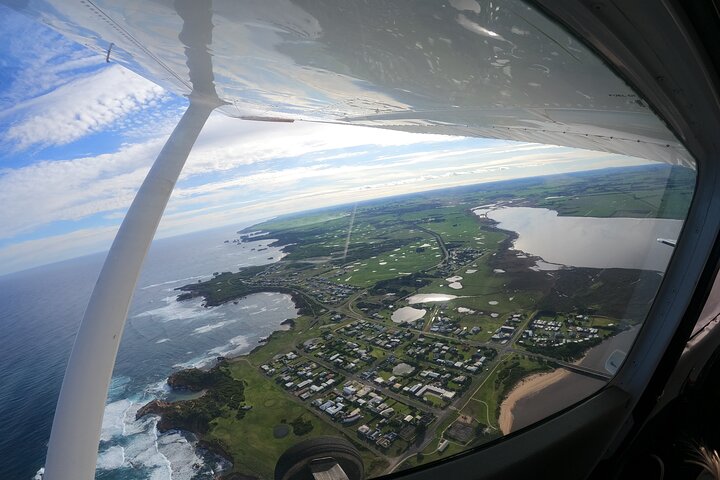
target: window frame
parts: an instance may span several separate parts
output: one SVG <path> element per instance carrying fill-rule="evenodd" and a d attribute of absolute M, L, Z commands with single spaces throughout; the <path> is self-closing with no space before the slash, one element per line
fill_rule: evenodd
<path fill-rule="evenodd" d="M 542 475 L 545 470 L 555 478 L 584 478 L 590 474 L 599 461 L 621 451 L 651 414 L 681 354 L 713 284 L 720 259 L 720 164 L 720 147 L 714 138 L 720 130 L 720 83 L 689 21 L 676 1 L 644 0 L 614 4 L 571 0 L 536 0 L 531 3 L 593 50 L 641 96 L 685 146 L 696 161 L 697 172 L 695 193 L 674 253 L 652 306 L 621 368 L 608 384 L 593 395 L 539 422 L 484 445 L 435 462 L 392 474 L 384 478 L 430 479 L 445 475 L 484 479 Z"/>

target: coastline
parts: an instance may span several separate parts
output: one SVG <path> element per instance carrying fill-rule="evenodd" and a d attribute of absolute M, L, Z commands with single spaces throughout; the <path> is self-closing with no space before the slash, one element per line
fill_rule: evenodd
<path fill-rule="evenodd" d="M 498 425 L 504 436 L 511 432 L 514 420 L 513 411 L 519 401 L 528 399 L 546 388 L 570 375 L 569 371 L 562 369 L 558 369 L 552 372 L 548 372 L 534 374 L 524 378 L 517 384 L 513 388 L 501 403 Z"/>
<path fill-rule="evenodd" d="M 206 451 L 219 458 L 225 463 L 229 465 L 229 469 L 219 472 L 218 480 L 257 480 L 256 476 L 240 473 L 234 470 L 237 461 L 230 452 L 226 445 L 221 440 L 208 438 L 207 433 L 202 426 L 185 421 L 177 413 L 186 408 L 192 410 L 199 404 L 195 403 L 208 397 L 208 393 L 218 386 L 214 385 L 200 387 L 184 381 L 178 381 L 179 377 L 194 371 L 208 374 L 231 363 L 249 359 L 252 355 L 262 350 L 283 334 L 290 333 L 297 328 L 297 319 L 303 316 L 301 312 L 303 306 L 307 308 L 307 302 L 303 303 L 303 296 L 293 290 L 281 292 L 271 288 L 248 293 L 242 292 L 236 297 L 224 299 L 219 304 L 227 303 L 256 293 L 269 292 L 289 295 L 298 310 L 296 318 L 287 318 L 281 322 L 276 330 L 272 331 L 265 341 L 257 345 L 248 352 L 233 355 L 231 354 L 218 356 L 213 364 L 204 368 L 184 368 L 169 375 L 166 382 L 173 393 L 193 393 L 192 397 L 188 399 L 165 400 L 155 399 L 142 406 L 136 413 L 136 418 L 140 418 L 146 415 L 155 415 L 159 418 L 155 428 L 159 434 L 174 430 L 184 432 L 194 436 L 196 440 L 195 447 L 196 451 Z"/>
<path fill-rule="evenodd" d="M 218 480 L 257 480 L 257 477 L 235 471 L 236 460 L 223 442 L 217 439 L 208 439 L 205 432 L 195 426 L 181 424 L 173 413 L 186 406 L 192 408 L 191 402 L 203 398 L 214 385 L 198 390 L 173 380 L 180 375 L 194 370 L 207 373 L 230 363 L 247 359 L 252 355 L 268 345 L 273 338 L 288 332 L 292 332 L 296 326 L 295 319 L 286 319 L 280 324 L 281 328 L 272 332 L 268 338 L 267 342 L 257 345 L 250 351 L 242 354 L 219 356 L 214 365 L 206 369 L 184 368 L 173 373 L 165 380 L 173 392 L 191 392 L 196 393 L 197 397 L 187 400 L 152 400 L 141 407 L 136 413 L 136 419 L 148 415 L 155 415 L 159 418 L 155 428 L 161 434 L 168 431 L 175 430 L 193 435 L 196 439 L 195 450 L 200 451 L 204 450 L 219 458 L 230 466 L 228 470 L 219 473 Z"/>
<path fill-rule="evenodd" d="M 309 301 L 302 293 L 287 287 L 264 285 L 244 285 L 217 299 L 210 290 L 200 288 L 208 282 L 200 282 L 175 288 L 179 293 L 174 301 L 179 302 L 199 297 L 203 299 L 203 306 L 209 308 L 240 300 L 251 295 L 259 293 L 277 293 L 289 295 L 297 310 L 296 318 L 287 318 L 260 343 L 247 352 L 233 355 L 229 354 L 218 356 L 213 364 L 204 368 L 184 368 L 174 372 L 167 377 L 166 383 L 174 393 L 193 393 L 192 398 L 169 400 L 154 399 L 143 405 L 136 413 L 136 420 L 149 414 L 159 417 L 155 429 L 160 434 L 170 430 L 175 430 L 188 433 L 196 438 L 195 449 L 199 451 L 205 450 L 231 466 L 228 470 L 219 473 L 218 480 L 257 480 L 255 476 L 238 473 L 235 469 L 236 460 L 222 440 L 208 438 L 206 429 L 201 425 L 186 421 L 177 413 L 187 409 L 192 410 L 200 404 L 217 385 L 192 385 L 192 382 L 176 381 L 184 375 L 193 372 L 200 372 L 204 375 L 210 374 L 231 362 L 246 360 L 270 344 L 281 335 L 296 330 L 296 320 L 306 314 L 314 314 L 313 302 Z M 283 257 L 287 255 L 284 243 L 276 239 L 270 246 L 279 247 L 282 255 L 276 262 L 281 262 Z M 255 236 L 245 237 L 241 235 L 240 242 L 252 242 L 256 240 Z M 255 267 L 244 267 L 248 270 L 265 269 L 266 264 Z M 213 279 L 220 277 L 230 272 L 214 273 Z M 257 236 L 265 236 L 267 232 Z"/>
<path fill-rule="evenodd" d="M 531 375 L 520 380 L 503 400 L 500 407 L 499 427 L 504 434 L 510 433 L 514 428 L 521 428 L 579 401 L 601 388 L 605 382 L 559 368 L 554 371 Z M 639 324 L 624 330 L 586 351 L 583 356 L 573 363 L 602 371 L 605 367 L 605 359 L 614 350 L 626 351 L 634 340 Z M 514 410 L 519 408 L 523 415 L 515 415 Z"/>

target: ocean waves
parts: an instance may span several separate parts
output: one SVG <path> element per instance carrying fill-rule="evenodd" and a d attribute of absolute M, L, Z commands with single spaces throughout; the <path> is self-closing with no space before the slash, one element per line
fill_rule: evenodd
<path fill-rule="evenodd" d="M 162 322 L 168 322 L 180 320 L 187 320 L 210 319 L 218 317 L 217 309 L 207 309 L 203 307 L 198 303 L 194 303 L 190 301 L 180 302 L 176 301 L 176 296 L 162 298 L 164 305 L 156 308 L 144 311 L 135 315 L 134 318 L 144 318 L 151 317 Z"/>
<path fill-rule="evenodd" d="M 177 302 L 172 296 L 162 299 L 163 306 L 148 304 L 149 309 L 134 316 L 132 321 L 133 347 L 138 350 L 120 352 L 128 358 L 116 365 L 116 371 L 111 383 L 101 434 L 101 444 L 97 464 L 99 480 L 128 480 L 145 479 L 170 480 L 211 479 L 223 466 L 222 460 L 208 453 L 197 451 L 195 436 L 173 430 L 160 434 L 157 429 L 158 416 L 150 415 L 136 420 L 136 415 L 141 406 L 154 399 L 176 398 L 177 394 L 169 389 L 165 378 L 177 369 L 210 367 L 218 357 L 238 356 L 250 352 L 260 338 L 282 328 L 281 322 L 296 315 L 297 311 L 289 295 L 276 293 L 258 293 L 237 301 L 208 309 L 193 301 Z"/>
<path fill-rule="evenodd" d="M 207 324 L 203 326 L 194 329 L 193 334 L 200 334 L 207 333 L 218 328 L 222 328 L 226 326 L 237 322 L 237 320 L 227 320 L 211 324 Z"/>
<path fill-rule="evenodd" d="M 211 278 L 210 276 L 206 275 L 201 275 L 197 276 L 194 276 L 173 280 L 156 283 L 141 287 L 141 290 L 146 290 L 162 286 L 170 285 L 179 283 L 183 282 L 184 283 L 191 282 L 195 280 L 201 280 Z"/>
<path fill-rule="evenodd" d="M 139 419 L 134 419 L 141 404 L 127 398 L 107 404 L 101 434 L 101 447 L 97 461 L 98 474 L 117 473 L 113 478 L 147 478 L 153 480 L 176 480 L 209 479 L 221 468 L 222 464 L 202 456 L 196 450 L 195 439 L 190 435 L 176 431 L 170 431 L 160 434 L 157 428 L 159 417 L 152 415 L 148 415 Z"/>
<path fill-rule="evenodd" d="M 208 367 L 214 363 L 218 357 L 232 357 L 248 353 L 251 349 L 251 344 L 247 336 L 239 335 L 232 338 L 225 344 L 214 348 L 202 355 L 183 362 L 174 364 L 173 367 L 178 369 L 199 368 L 204 368 Z"/>
<path fill-rule="evenodd" d="M 181 364 L 208 364 L 220 355 L 237 355 L 249 351 L 260 338 L 280 329 L 280 322 L 296 315 L 290 297 L 278 294 L 256 295 L 218 307 L 203 308 L 199 299 L 177 303 L 175 287 L 209 278 L 214 271 L 236 271 L 239 267 L 272 263 L 282 258 L 281 248 L 268 246 L 272 239 L 238 244 L 224 242 L 235 237 L 236 228 L 225 228 L 154 242 L 144 266 L 123 335 L 109 391 L 97 464 L 97 480 L 126 480 L 212 478 L 216 460 L 195 452 L 194 438 L 178 432 L 157 433 L 157 416 L 135 420 L 137 408 L 154 398 L 183 398 L 167 388 L 166 379 Z M 3 453 L 2 478 L 39 479 L 46 452 L 55 405 L 73 339 L 102 265 L 104 255 L 96 255 L 5 277 L 2 286 L 2 313 L 8 336 L 0 368 L 0 378 L 3 388 L 0 392 L 0 449 Z M 39 357 L 27 354 L 28 344 L 43 354 Z"/>

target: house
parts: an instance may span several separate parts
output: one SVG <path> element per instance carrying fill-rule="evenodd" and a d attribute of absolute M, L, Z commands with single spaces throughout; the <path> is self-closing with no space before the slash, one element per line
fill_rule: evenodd
<path fill-rule="evenodd" d="M 331 416 L 335 416 L 340 412 L 343 410 L 344 406 L 342 403 L 338 403 L 333 406 L 329 407 L 324 412 Z"/>
<path fill-rule="evenodd" d="M 447 400 L 454 398 L 456 392 L 449 391 L 437 386 L 431 385 L 427 385 L 418 390 L 415 394 L 416 396 L 421 397 L 426 393 L 433 394 Z"/>
<path fill-rule="evenodd" d="M 362 419 L 362 415 L 358 414 L 347 416 L 346 417 L 342 419 L 341 423 L 344 425 L 351 425 Z"/>
<path fill-rule="evenodd" d="M 377 440 L 376 444 L 380 447 L 384 449 L 385 449 L 389 448 L 392 442 L 389 438 L 384 436 Z"/>

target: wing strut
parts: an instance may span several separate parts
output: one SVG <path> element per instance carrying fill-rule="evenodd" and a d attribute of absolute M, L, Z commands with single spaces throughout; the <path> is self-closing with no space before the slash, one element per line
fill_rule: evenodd
<path fill-rule="evenodd" d="M 190 105 L 164 146 L 135 197 L 111 247 L 92 294 L 74 344 L 65 375 L 54 418 L 45 467 L 44 480 L 81 480 L 94 478 L 99 440 L 106 398 L 118 348 L 135 286 L 144 260 L 172 191 L 194 143 L 215 105 L 201 101 L 194 101 L 191 96 Z"/>
<path fill-rule="evenodd" d="M 107 393 L 118 349 L 135 287 L 144 260 L 170 196 L 193 145 L 212 111 L 223 103 L 216 94 L 210 49 L 213 28 L 211 2 L 197 2 L 193 0 L 175 0 L 175 7 L 184 24 L 178 38 L 185 46 L 186 62 L 191 80 L 190 104 L 158 156 L 131 205 L 111 247 L 92 294 L 72 350 L 55 412 L 46 460 L 44 480 L 90 480 L 94 478 L 99 440 Z"/>

